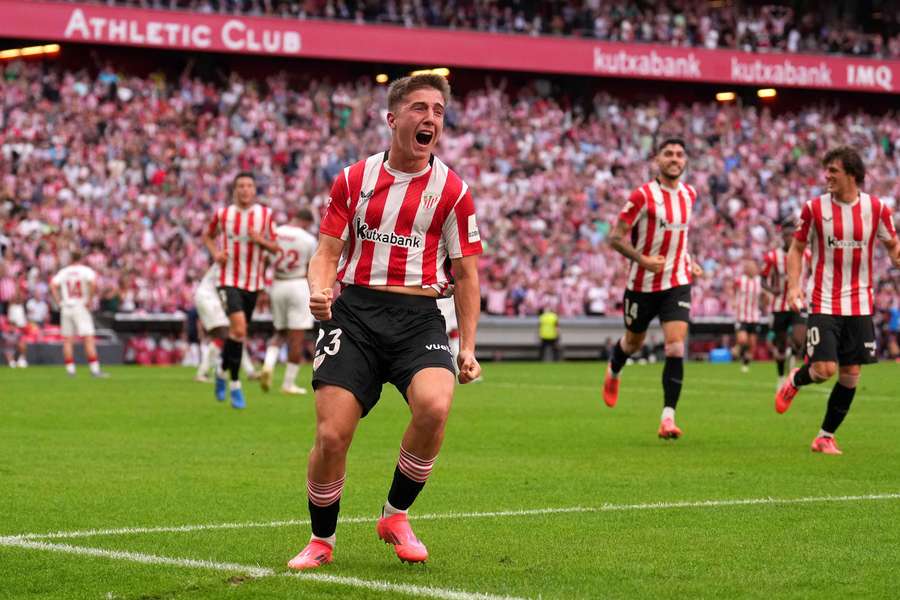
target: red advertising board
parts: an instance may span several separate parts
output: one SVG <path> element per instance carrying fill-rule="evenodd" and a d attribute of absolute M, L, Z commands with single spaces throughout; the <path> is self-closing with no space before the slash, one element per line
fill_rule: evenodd
<path fill-rule="evenodd" d="M 431 66 L 449 66 L 532 72 L 556 73 L 779 87 L 790 87 L 896 93 L 900 90 L 900 61 L 813 55 L 746 52 L 593 41 L 589 40 L 353 24 L 349 23 L 121 8 L 84 4 L 0 0 L 0 37 L 32 39 L 59 42 L 77 42 L 222 52 L 337 59 Z"/>

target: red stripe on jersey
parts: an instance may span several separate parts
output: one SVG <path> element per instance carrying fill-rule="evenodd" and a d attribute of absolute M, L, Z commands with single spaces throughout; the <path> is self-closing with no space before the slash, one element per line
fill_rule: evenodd
<path fill-rule="evenodd" d="M 443 225 L 447 217 L 461 196 L 463 184 L 462 180 L 452 172 L 448 172 L 448 176 L 441 191 L 441 199 L 433 214 L 432 220 L 426 233 L 423 253 L 422 272 L 423 276 L 422 285 L 428 285 L 438 282 L 436 261 L 437 253 L 442 234 Z"/>
<path fill-rule="evenodd" d="M 841 293 L 843 285 L 843 260 L 844 250 L 838 246 L 833 249 L 832 271 L 831 308 L 831 314 L 842 314 L 841 307 Z M 835 206 L 836 202 L 830 199 L 833 222 L 834 239 L 842 241 L 844 232 L 843 212 L 840 206 Z"/>
<path fill-rule="evenodd" d="M 815 267 L 815 276 L 810 309 L 811 313 L 817 313 L 821 310 L 822 294 L 824 279 L 825 255 L 825 244 L 822 217 L 821 198 L 817 198 L 811 202 L 811 211 L 812 215 L 811 224 L 814 223 L 816 231 L 817 249 L 817 259 Z M 808 232 L 809 225 L 806 228 Z"/>
<path fill-rule="evenodd" d="M 663 200 L 663 204 L 665 212 L 665 220 L 667 224 L 671 225 L 673 220 L 672 197 L 670 193 L 664 189 L 661 189 Z M 672 234 L 670 230 L 666 229 L 663 233 L 662 243 L 658 254 L 667 257 L 668 252 L 671 241 Z M 665 266 L 662 271 L 653 275 L 652 291 L 656 292 L 662 290 L 662 282 Z M 673 268 L 673 274 L 678 270 Z"/>
<path fill-rule="evenodd" d="M 407 236 L 411 233 L 416 215 L 421 205 L 421 197 L 431 176 L 431 169 L 427 173 L 411 180 L 408 185 L 405 196 L 400 208 L 394 230 L 397 235 Z M 394 246 L 390 250 L 388 270 L 387 285 L 405 285 L 406 265 L 408 254 L 408 248 L 404 247 Z"/>
<path fill-rule="evenodd" d="M 647 208 L 647 212 L 645 217 L 646 225 L 645 240 L 643 248 L 640 252 L 644 255 L 649 255 L 652 249 L 652 245 L 655 231 L 656 211 L 656 204 L 652 197 L 648 184 L 644 184 L 643 188 L 645 196 L 648 198 L 646 202 Z M 643 283 L 645 268 L 638 266 L 633 289 L 641 291 L 643 287 Z"/>
<path fill-rule="evenodd" d="M 682 256 L 686 235 L 686 230 L 680 230 L 678 233 L 678 239 L 673 269 L 671 274 L 670 287 L 678 286 L 677 277 L 679 270 L 679 265 Z M 687 204 L 680 190 L 677 195 L 680 209 L 680 224 L 686 225 L 688 220 L 687 209 Z M 688 281 L 691 282 L 691 276 L 690 269 L 688 269 Z"/>
<path fill-rule="evenodd" d="M 854 315 L 860 315 L 859 293 L 858 286 L 864 284 L 860 280 L 860 272 L 862 256 L 862 248 L 854 248 L 852 251 L 852 268 L 851 273 L 852 281 L 858 282 L 856 288 L 851 296 L 851 310 Z M 862 205 L 862 201 L 858 201 L 852 208 L 853 232 L 853 240 L 858 241 L 863 241 Z"/>
<path fill-rule="evenodd" d="M 349 168 L 347 174 L 347 192 L 349 195 L 349 205 L 347 211 L 347 226 L 353 228 L 352 219 L 355 214 L 361 191 L 365 170 L 366 160 L 360 160 Z M 356 236 L 351 232 L 349 235 L 349 243 L 346 255 L 347 259 L 338 276 L 338 281 L 342 281 L 350 261 L 354 254 L 356 243 Z"/>
<path fill-rule="evenodd" d="M 256 244 L 250 241 L 249 240 L 249 236 L 254 230 L 256 212 L 252 207 L 248 215 L 247 226 L 248 241 L 246 242 L 247 252 L 247 260 L 246 264 L 243 289 L 250 289 L 251 285 L 251 278 Z"/>
<path fill-rule="evenodd" d="M 235 206 L 234 209 L 234 220 L 233 233 L 234 237 L 233 248 L 233 269 L 231 285 L 235 286 L 239 286 L 240 266 L 240 243 L 238 240 L 240 234 L 242 214 Z"/>
<path fill-rule="evenodd" d="M 378 229 L 381 223 L 387 198 L 394 181 L 394 177 L 388 173 L 383 164 L 379 168 L 379 172 L 373 194 L 366 208 L 365 221 L 369 228 Z M 362 240 L 361 245 L 361 252 L 354 276 L 354 280 L 361 285 L 369 285 L 375 245 L 374 241 Z M 355 223 L 351 222 L 349 226 L 353 227 Z"/>

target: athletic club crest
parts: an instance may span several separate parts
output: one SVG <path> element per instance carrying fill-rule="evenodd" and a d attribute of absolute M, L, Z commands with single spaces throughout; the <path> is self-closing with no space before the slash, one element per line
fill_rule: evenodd
<path fill-rule="evenodd" d="M 435 192 L 426 191 L 422 193 L 421 202 L 423 206 L 426 210 L 430 210 L 434 208 L 438 202 L 440 198 L 440 194 Z"/>

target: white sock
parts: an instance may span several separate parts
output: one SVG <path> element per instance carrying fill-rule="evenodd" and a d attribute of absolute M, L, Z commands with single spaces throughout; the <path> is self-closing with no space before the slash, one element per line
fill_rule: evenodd
<path fill-rule="evenodd" d="M 210 366 L 212 366 L 217 370 L 221 362 L 221 350 L 219 346 L 214 342 L 210 342 L 208 345 L 209 356 L 207 365 L 207 369 L 203 374 L 207 374 Z"/>
<path fill-rule="evenodd" d="M 74 375 L 76 372 L 76 368 L 74 363 L 68 363 L 70 364 L 66 364 L 66 369 L 67 373 L 72 374 Z"/>
<path fill-rule="evenodd" d="M 822 429 L 820 429 L 817 437 L 821 437 L 832 438 L 834 437 L 834 434 L 826 431 Z"/>
<path fill-rule="evenodd" d="M 675 415 L 675 409 L 671 407 L 664 407 L 661 416 L 661 420 L 670 419 L 674 421 Z"/>
<path fill-rule="evenodd" d="M 241 389 L 241 382 L 242 381 L 239 380 L 235 381 L 230 381 L 230 389 L 233 390 L 237 390 Z"/>
<path fill-rule="evenodd" d="M 383 508 L 383 517 L 387 517 L 398 514 L 406 514 L 409 512 L 406 510 L 401 510 L 394 507 L 387 501 L 386 501 Z"/>
<path fill-rule="evenodd" d="M 91 373 L 94 374 L 99 374 L 100 372 L 100 366 L 99 361 L 96 360 L 89 363 L 89 368 Z"/>
<path fill-rule="evenodd" d="M 269 345 L 267 349 L 264 361 L 263 368 L 264 371 L 273 371 L 276 365 L 280 348 L 275 345 Z"/>
<path fill-rule="evenodd" d="M 210 361 L 212 350 L 211 351 L 212 343 L 210 343 L 202 346 L 200 350 L 200 358 L 197 370 L 197 376 L 206 376 L 208 372 L 211 360 Z"/>
<path fill-rule="evenodd" d="M 311 535 L 310 540 L 311 541 L 315 540 L 326 543 L 333 549 L 335 546 L 336 538 L 336 534 L 332 534 L 331 536 L 324 538 L 313 535 Z"/>
<path fill-rule="evenodd" d="M 300 369 L 300 365 L 296 363 L 288 363 L 286 367 L 284 375 L 284 379 L 282 387 L 287 388 L 294 386 L 295 384 L 296 377 Z"/>
<path fill-rule="evenodd" d="M 253 376 L 255 373 L 255 368 L 247 350 L 245 343 L 242 356 L 242 367 L 248 376 Z"/>

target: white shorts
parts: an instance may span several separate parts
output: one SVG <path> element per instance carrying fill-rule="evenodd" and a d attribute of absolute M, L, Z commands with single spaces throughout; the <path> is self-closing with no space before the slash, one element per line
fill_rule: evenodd
<path fill-rule="evenodd" d="M 195 294 L 194 299 L 200 321 L 205 331 L 210 331 L 219 328 L 229 326 L 229 320 L 226 314 L 221 301 L 217 294 L 213 294 L 200 292 Z"/>
<path fill-rule="evenodd" d="M 91 336 L 95 335 L 95 329 L 91 314 L 87 308 L 83 306 L 77 306 L 73 307 L 63 307 L 61 311 L 61 332 L 64 337 L 81 336 Z"/>
<path fill-rule="evenodd" d="M 457 318 L 455 308 L 455 300 L 451 297 L 449 298 L 441 298 L 437 299 L 437 305 L 445 320 L 446 326 L 446 331 L 448 334 L 458 328 Z"/>
<path fill-rule="evenodd" d="M 273 325 L 276 331 L 285 329 L 292 330 L 311 330 L 315 322 L 309 307 L 310 293 L 308 282 L 305 277 L 273 281 L 270 292 L 271 309 L 273 318 Z"/>

